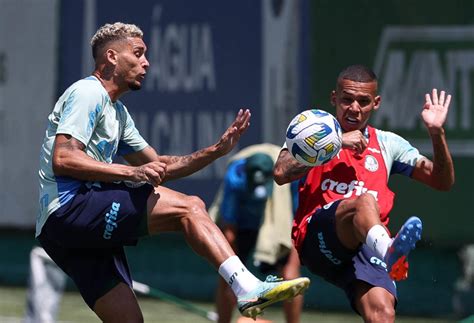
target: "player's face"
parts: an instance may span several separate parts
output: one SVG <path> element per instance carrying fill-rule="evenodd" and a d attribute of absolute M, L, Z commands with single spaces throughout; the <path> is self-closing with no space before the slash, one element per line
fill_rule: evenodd
<path fill-rule="evenodd" d="M 336 107 L 336 117 L 344 131 L 347 132 L 355 130 L 360 130 L 365 128 L 372 112 L 374 110 L 378 109 L 380 102 L 380 96 L 377 95 L 377 82 L 372 82 L 364 83 L 351 81 L 351 80 L 342 79 L 338 81 L 337 89 L 331 93 L 331 104 Z"/>
<path fill-rule="evenodd" d="M 128 90 L 138 90 L 141 88 L 149 63 L 145 56 L 146 46 L 142 39 L 137 37 L 130 37 L 128 39 L 117 53 L 117 63 L 115 72 L 118 77 L 118 82 Z"/>

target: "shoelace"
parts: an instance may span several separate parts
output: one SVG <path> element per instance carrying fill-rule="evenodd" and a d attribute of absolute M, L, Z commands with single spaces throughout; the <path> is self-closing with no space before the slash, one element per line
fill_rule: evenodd
<path fill-rule="evenodd" d="M 273 275 L 269 275 L 267 276 L 265 281 L 268 282 L 276 282 L 281 281 L 284 279 L 282 278 L 278 278 L 277 276 Z"/>

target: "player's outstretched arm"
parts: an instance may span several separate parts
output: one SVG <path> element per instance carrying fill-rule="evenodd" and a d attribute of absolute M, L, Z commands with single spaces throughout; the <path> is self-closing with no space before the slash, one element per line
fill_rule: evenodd
<path fill-rule="evenodd" d="M 273 174 L 275 182 L 279 185 L 289 183 L 304 176 L 312 167 L 306 166 L 300 163 L 291 155 L 287 149 L 282 149 L 274 166 Z"/>
<path fill-rule="evenodd" d="M 440 190 L 449 190 L 454 183 L 455 179 L 454 167 L 451 155 L 448 147 L 444 129 L 443 127 L 446 121 L 451 99 L 451 95 L 446 95 L 445 91 L 441 91 L 438 96 L 438 89 L 433 89 L 431 94 L 425 94 L 425 103 L 421 114 L 422 118 L 431 138 L 433 147 L 433 161 L 424 158 L 418 161 L 412 175 L 413 178 L 434 188 Z"/>
<path fill-rule="evenodd" d="M 215 160 L 227 154 L 235 147 L 239 140 L 241 135 L 248 129 L 251 115 L 248 109 L 240 109 L 235 119 L 232 123 L 222 135 L 216 144 L 210 146 L 197 151 L 191 154 L 183 156 L 158 156 L 159 160 L 167 164 L 167 171 L 165 179 L 166 180 L 176 179 L 190 175 L 212 163 Z"/>

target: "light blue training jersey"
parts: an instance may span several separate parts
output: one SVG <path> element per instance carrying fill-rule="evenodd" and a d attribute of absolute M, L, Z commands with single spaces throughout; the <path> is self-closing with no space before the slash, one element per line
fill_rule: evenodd
<path fill-rule="evenodd" d="M 93 75 L 72 84 L 57 101 L 53 110 L 48 119 L 48 124 L 40 155 L 39 184 L 39 210 L 36 221 L 36 236 L 38 236 L 49 215 L 73 198 L 84 181 L 68 177 L 55 176 L 52 169 L 52 155 L 56 134 L 66 134 L 70 135 L 84 144 L 86 154 L 100 162 L 111 163 L 116 155 L 124 155 L 144 149 L 148 144 L 139 133 L 131 117 L 126 108 L 120 101 L 112 102 L 107 92 L 98 79 Z"/>

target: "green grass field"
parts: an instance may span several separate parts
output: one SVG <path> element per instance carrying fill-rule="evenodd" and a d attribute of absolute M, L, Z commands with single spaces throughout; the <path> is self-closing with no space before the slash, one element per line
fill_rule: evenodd
<path fill-rule="evenodd" d="M 199 315 L 186 311 L 175 304 L 156 299 L 145 297 L 140 297 L 139 301 L 144 314 L 145 322 L 158 322 L 165 323 L 170 322 L 177 323 L 184 322 L 201 323 L 210 322 Z M 26 290 L 23 288 L 0 287 L 0 322 L 5 323 L 17 323 L 21 322 L 25 311 L 25 302 Z M 66 292 L 62 300 L 58 321 L 62 322 L 99 322 L 96 316 L 91 312 L 77 292 Z M 302 316 L 301 322 L 317 322 L 332 323 L 343 322 L 347 323 L 352 322 L 363 322 L 356 314 L 350 313 L 326 313 L 314 311 L 304 310 Z M 405 323 L 442 323 L 455 322 L 451 320 L 444 319 L 405 317 L 398 317 L 396 322 Z M 268 320 L 274 322 L 284 322 L 282 311 L 279 306 L 275 305 L 267 310 L 262 319 Z M 192 303 L 206 310 L 212 310 L 214 305 L 210 303 Z M 236 314 L 234 322 L 237 318 Z"/>

